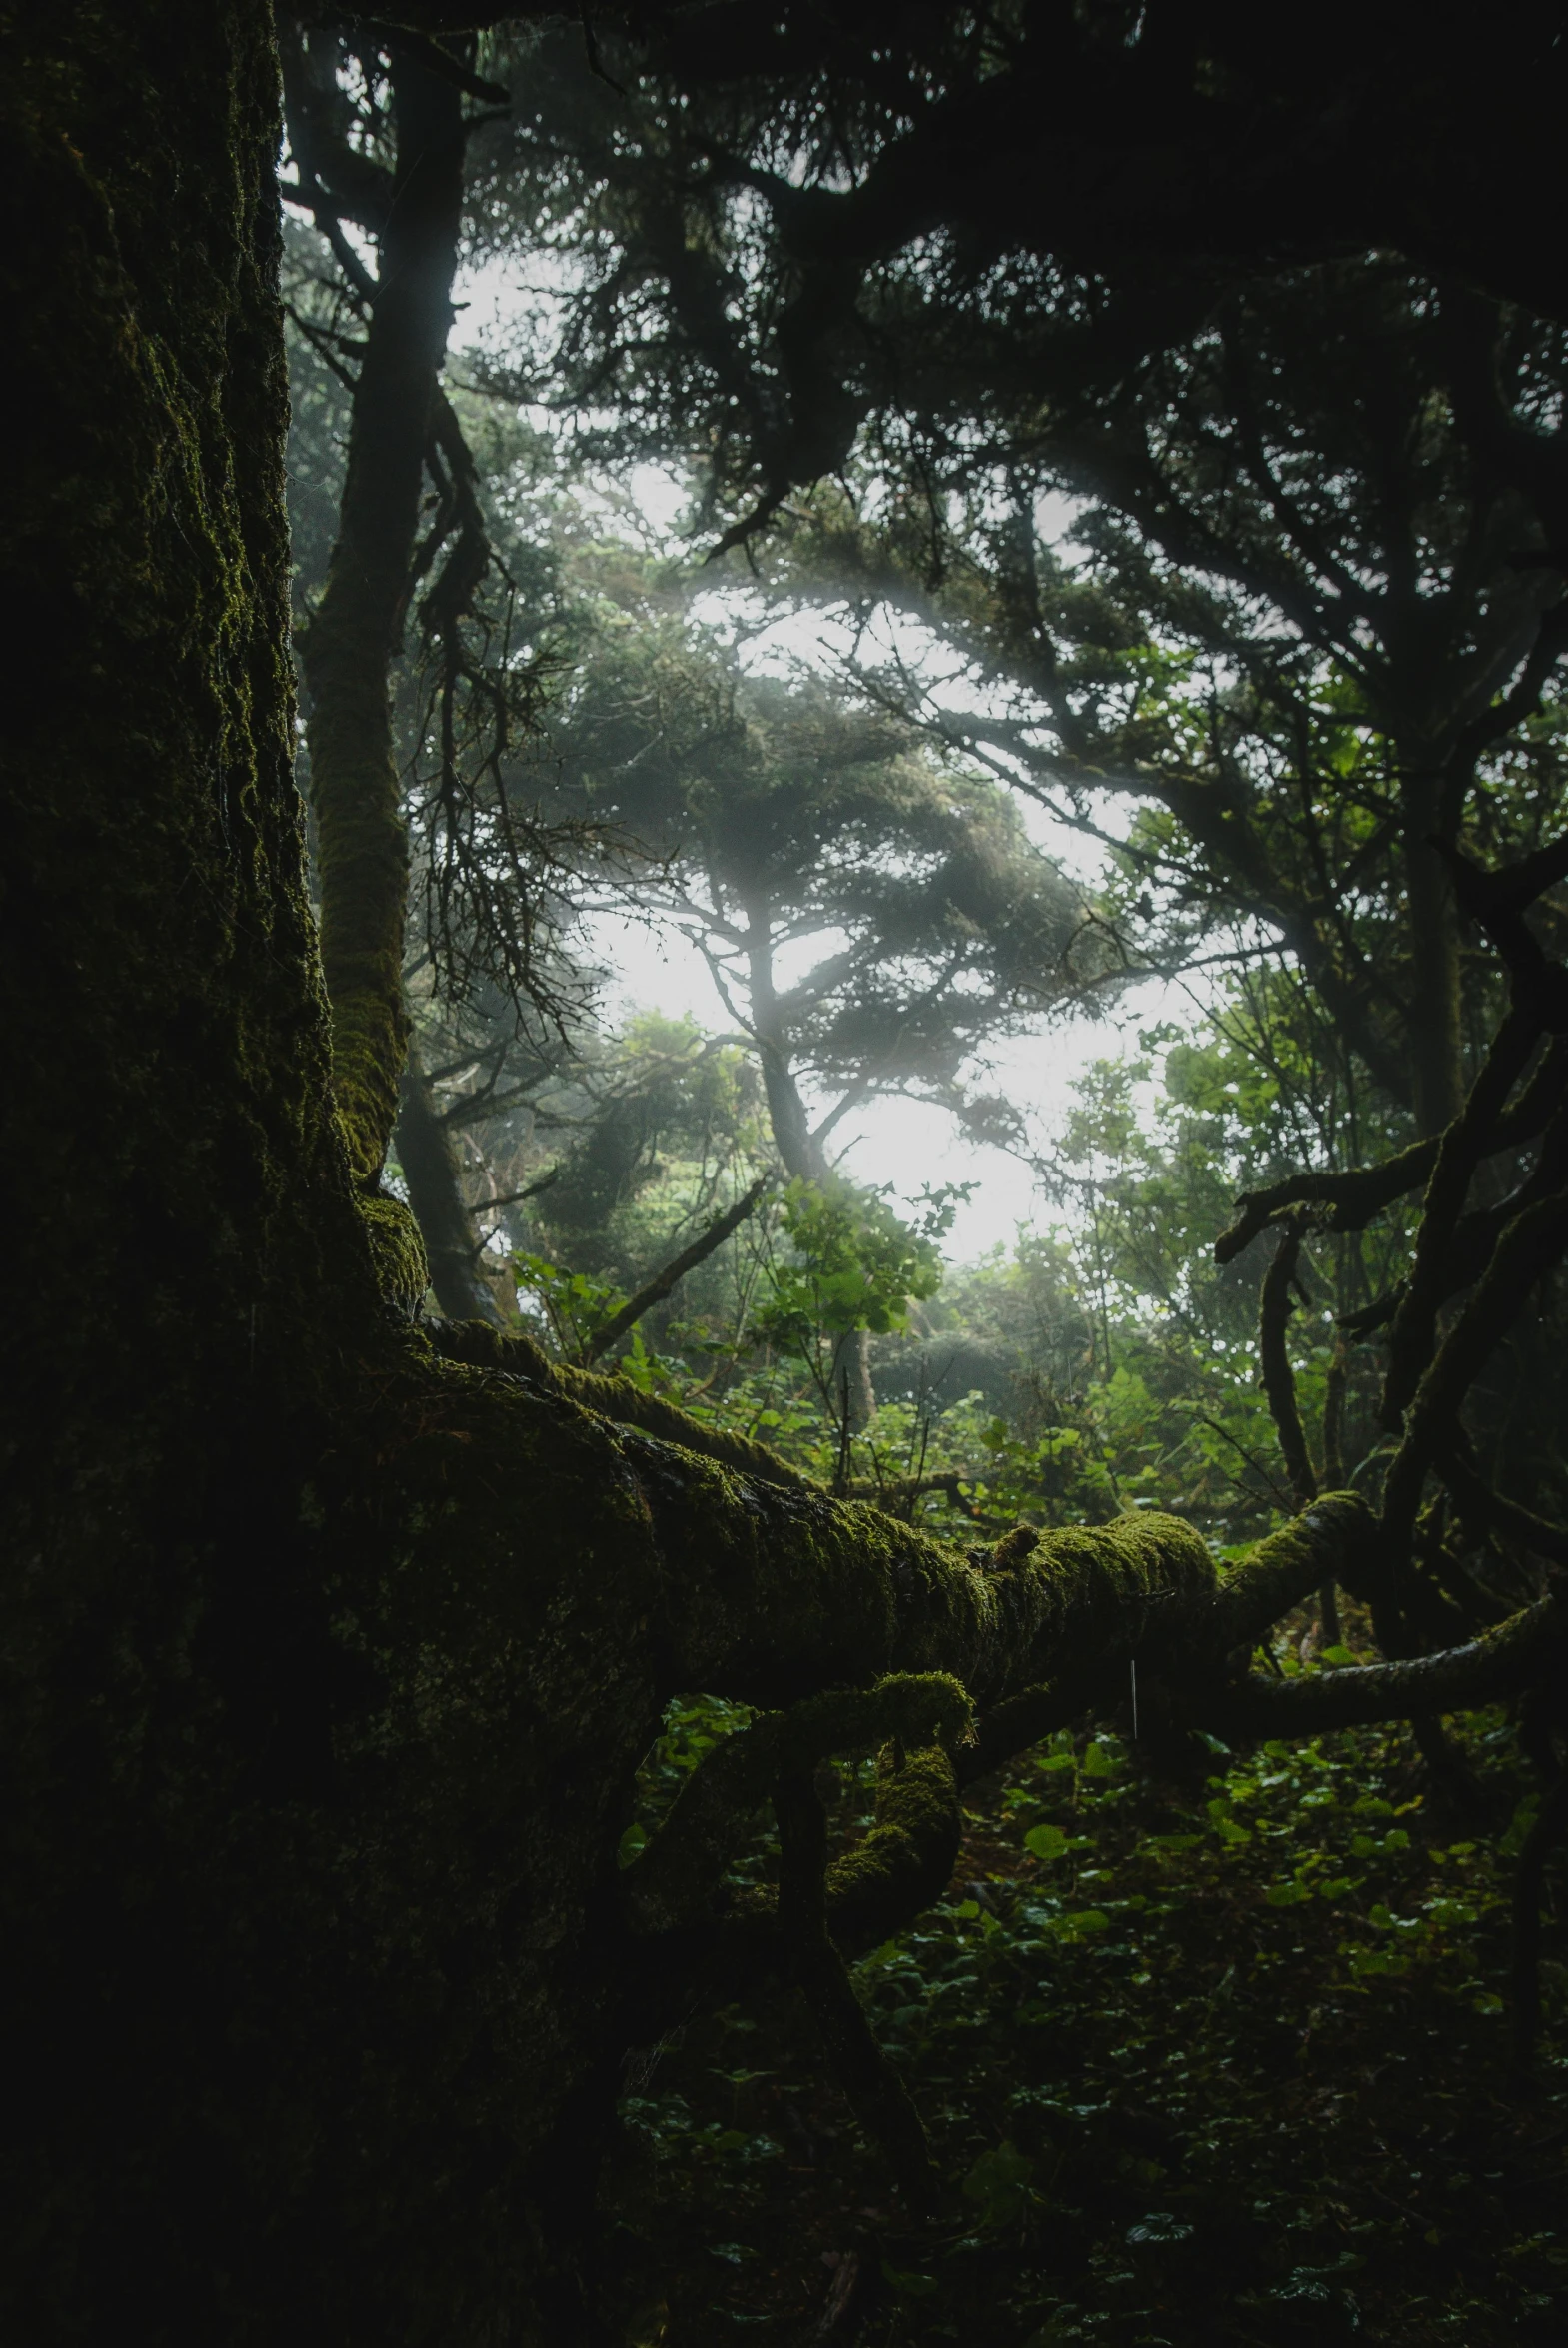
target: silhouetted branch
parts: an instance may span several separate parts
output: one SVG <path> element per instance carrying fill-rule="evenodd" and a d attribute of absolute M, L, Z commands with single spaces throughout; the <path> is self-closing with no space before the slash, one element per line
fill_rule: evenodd
<path fill-rule="evenodd" d="M 1442 1134 L 1423 1204 L 1411 1272 L 1392 1326 L 1389 1359 L 1381 1404 L 1381 1422 L 1393 1432 L 1402 1425 L 1403 1412 L 1431 1354 L 1438 1309 L 1444 1293 L 1444 1265 L 1475 1169 L 1491 1149 L 1496 1126 L 1513 1085 L 1527 1064 L 1540 1029 L 1531 1015 L 1515 1007 L 1505 1017 L 1459 1116 Z"/>
<path fill-rule="evenodd" d="M 737 1202 L 713 1220 L 694 1242 L 662 1270 L 583 1343 L 575 1366 L 585 1370 L 630 1330 L 649 1309 L 669 1295 L 682 1278 L 713 1254 L 758 1207 L 773 1177 L 760 1176 Z"/>
<path fill-rule="evenodd" d="M 1564 1607 L 1552 1594 L 1469 1643 L 1419 1657 L 1335 1669 L 1289 1680 L 1252 1674 L 1198 1714 L 1204 1724 L 1267 1737 L 1306 1735 L 1326 1730 L 1468 1709 L 1497 1700 L 1537 1681 L 1561 1662 L 1565 1639 Z"/>
<path fill-rule="evenodd" d="M 1215 1241 L 1215 1261 L 1228 1264 L 1269 1224 L 1291 1207 L 1319 1207 L 1327 1209 L 1317 1226 L 1330 1231 L 1362 1230 L 1380 1212 L 1427 1181 L 1436 1164 L 1441 1137 L 1436 1135 L 1410 1145 L 1379 1167 L 1339 1172 L 1304 1172 L 1238 1200 L 1238 1219 Z M 1558 1038 L 1511 1107 L 1497 1117 L 1481 1154 L 1484 1158 L 1534 1139 L 1547 1123 L 1568 1081 L 1568 1040 Z M 1343 1325 L 1354 1331 L 1358 1323 L 1348 1319 Z"/>
<path fill-rule="evenodd" d="M 1318 1487 L 1299 1410 L 1286 1339 L 1290 1315 L 1294 1308 L 1290 1290 L 1298 1281 L 1298 1263 L 1303 1233 L 1298 1225 L 1283 1228 L 1276 1251 L 1262 1284 L 1260 1312 L 1261 1380 L 1274 1422 L 1297 1508 L 1306 1507 L 1316 1496 Z"/>
<path fill-rule="evenodd" d="M 1492 873 L 1477 866 L 1456 849 L 1435 843 L 1451 870 L 1460 907 L 1484 930 L 1508 968 L 1515 1001 L 1540 1027 L 1558 1036 L 1568 1032 L 1568 970 L 1550 958 L 1523 919 L 1524 911 L 1548 888 L 1568 876 L 1568 837 L 1567 833 L 1556 842 Z"/>
<path fill-rule="evenodd" d="M 482 1199 L 469 1206 L 467 1211 L 474 1215 L 493 1210 L 497 1210 L 526 1200 L 543 1192 L 559 1178 L 561 1168 L 556 1166 L 540 1178 L 517 1191 L 498 1197 Z"/>

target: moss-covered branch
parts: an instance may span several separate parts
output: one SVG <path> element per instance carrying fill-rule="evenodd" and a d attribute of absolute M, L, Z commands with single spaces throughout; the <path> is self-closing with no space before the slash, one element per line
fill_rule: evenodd
<path fill-rule="evenodd" d="M 688 1779 L 663 1827 L 630 1871 L 626 1882 L 628 1914 L 635 1930 L 666 1931 L 700 1918 L 709 1908 L 719 1875 L 743 1843 L 751 1818 L 781 1776 L 797 1776 L 830 1755 L 872 1748 L 891 1740 L 916 1748 L 940 1740 L 952 1745 L 968 1733 L 972 1715 L 968 1697 L 955 1679 L 940 1673 L 888 1677 L 869 1689 L 835 1691 L 803 1701 L 786 1712 L 766 1715 L 713 1748 Z"/>
<path fill-rule="evenodd" d="M 595 1373 L 552 1359 L 531 1335 L 471 1320 L 436 1323 L 428 1332 L 435 1349 L 448 1359 L 518 1377 L 576 1403 L 615 1423 L 631 1426 L 768 1483 L 808 1490 L 819 1488 L 767 1447 L 748 1438 L 709 1427 L 662 1398 L 642 1390 L 622 1375 Z"/>

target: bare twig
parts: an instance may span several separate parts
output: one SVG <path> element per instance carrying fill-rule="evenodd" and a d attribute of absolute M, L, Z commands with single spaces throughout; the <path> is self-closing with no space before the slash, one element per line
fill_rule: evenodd
<path fill-rule="evenodd" d="M 469 1206 L 467 1210 L 473 1216 L 521 1202 L 540 1194 L 557 1180 L 562 1170 L 558 1165 L 540 1178 L 521 1189 L 501 1196 L 482 1199 Z"/>

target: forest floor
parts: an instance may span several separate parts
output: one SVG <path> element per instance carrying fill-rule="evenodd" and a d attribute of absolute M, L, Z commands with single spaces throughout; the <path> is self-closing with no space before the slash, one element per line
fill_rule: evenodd
<path fill-rule="evenodd" d="M 1457 1723 L 1482 1799 L 1460 1814 L 1437 1795 L 1407 1730 L 1366 1731 L 1209 1756 L 1176 1786 L 1143 1773 L 1130 1740 L 1065 1735 L 1019 1762 L 977 1802 L 947 1899 L 855 1969 L 860 1993 L 918 2102 L 949 2194 L 939 2222 L 916 2231 L 823 2070 L 808 2017 L 792 1994 L 697 2023 L 627 2086 L 623 2147 L 607 2182 L 608 2245 L 634 2342 L 689 2348 L 736 2340 L 1032 2348 L 1073 2340 L 1141 2348 L 1363 2341 L 1479 2348 L 1568 2337 L 1568 2041 L 1563 1896 L 1545 1917 L 1545 2035 L 1526 2085 L 1510 2073 L 1507 1986 L 1512 1861 L 1535 1805 L 1510 1724 L 1497 1712 Z M 652 1776 L 657 1802 L 726 1723 L 700 1704 L 675 1715 Z M 864 1807 L 866 1772 L 844 1771 L 847 1812 Z"/>

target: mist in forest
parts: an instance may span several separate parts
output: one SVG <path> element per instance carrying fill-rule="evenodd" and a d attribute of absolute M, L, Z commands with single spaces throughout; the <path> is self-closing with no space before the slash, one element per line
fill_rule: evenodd
<path fill-rule="evenodd" d="M 1553 219 L 1568 43 L 1538 0 L 1443 24 L 1386 0 L 1295 18 L 1186 0 L 505 9 L 407 0 L 385 21 L 324 6 L 23 4 L 7 34 L 13 337 L 25 415 L 6 538 L 18 675 L 7 776 L 12 1283 L 3 1526 L 10 2157 L 0 2308 L 18 2341 L 712 2348 L 738 2335 L 882 2348 L 1546 2342 L 1564 2314 L 1568 1102 L 1568 291 Z"/>

